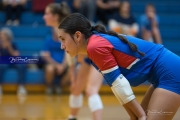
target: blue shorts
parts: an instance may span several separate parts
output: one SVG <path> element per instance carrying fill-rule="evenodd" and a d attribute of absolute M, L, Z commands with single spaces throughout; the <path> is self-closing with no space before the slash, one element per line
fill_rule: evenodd
<path fill-rule="evenodd" d="M 152 83 L 155 88 L 162 88 L 171 91 L 180 95 L 180 57 L 176 55 L 170 51 L 165 48 L 164 48 L 161 53 L 156 60 L 151 70 L 150 78 L 149 82 Z"/>

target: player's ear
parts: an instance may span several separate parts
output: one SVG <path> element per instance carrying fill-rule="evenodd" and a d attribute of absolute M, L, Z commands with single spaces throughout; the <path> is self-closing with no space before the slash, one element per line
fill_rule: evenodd
<path fill-rule="evenodd" d="M 74 38 L 75 36 L 75 41 L 76 39 L 78 43 L 79 42 L 82 35 L 83 34 L 79 31 L 76 31 L 75 34 Z"/>

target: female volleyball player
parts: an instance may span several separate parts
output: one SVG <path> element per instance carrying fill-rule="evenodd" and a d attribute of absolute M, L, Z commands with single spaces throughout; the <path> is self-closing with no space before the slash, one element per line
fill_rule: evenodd
<path fill-rule="evenodd" d="M 90 60 L 85 57 L 82 55 L 78 55 L 78 65 L 76 75 L 74 75 L 76 77 L 73 77 L 74 71 L 76 69 L 73 69 L 73 64 L 70 68 L 72 69 L 71 80 L 71 93 L 69 101 L 71 109 L 70 111 L 69 120 L 76 120 L 76 119 L 78 112 L 82 105 L 83 101 L 82 91 L 85 89 L 86 94 L 88 98 L 88 105 L 93 115 L 93 120 L 101 120 L 102 114 L 103 105 L 100 97 L 98 93 L 100 87 L 102 83 L 103 78 L 101 74 L 90 64 Z"/>
<path fill-rule="evenodd" d="M 54 79 L 59 81 L 56 82 L 55 88 L 56 93 L 60 94 L 62 92 L 60 87 L 58 86 L 62 85 L 65 80 L 66 82 L 69 76 L 67 71 L 68 71 L 67 63 L 66 61 L 65 54 L 64 50 L 62 50 L 59 48 L 60 44 L 58 40 L 58 33 L 57 35 L 58 30 L 57 26 L 63 18 L 70 14 L 70 10 L 68 8 L 67 4 L 63 2 L 64 3 L 59 4 L 55 3 L 52 3 L 47 6 L 45 10 L 45 15 L 44 13 L 43 19 L 45 20 L 46 26 L 49 26 L 53 28 L 51 36 L 46 37 L 43 52 L 42 50 L 41 54 L 46 63 L 45 70 L 45 77 L 47 86 L 46 91 L 47 94 L 52 94 L 53 90 L 52 84 Z M 60 85 L 57 82 L 59 82 L 60 79 Z"/>
<path fill-rule="evenodd" d="M 179 57 L 165 48 L 161 45 L 148 42 L 134 37 L 123 35 L 119 35 L 112 31 L 107 32 L 103 26 L 99 25 L 92 27 L 89 22 L 82 14 L 74 13 L 63 19 L 59 26 L 59 32 L 58 32 L 61 43 L 61 48 L 63 49 L 72 56 L 79 54 L 86 54 L 91 60 L 92 64 L 97 70 L 101 72 L 117 98 L 126 110 L 131 117 L 131 119 L 146 120 L 171 120 L 177 111 L 180 105 L 180 73 L 179 75 L 180 67 L 180 57 Z M 147 92 L 140 106 L 138 102 L 137 102 L 130 86 L 137 86 L 142 83 L 146 81 L 147 79 L 152 85 Z M 167 112 L 172 114 L 166 115 Z M 146 110 L 147 114 L 144 114 Z"/>
<path fill-rule="evenodd" d="M 93 114 L 93 116 L 94 120 L 101 120 L 102 109 L 103 107 L 102 102 L 98 93 L 100 87 L 103 79 L 101 74 L 94 69 L 90 63 L 88 59 L 81 58 L 83 59 L 79 60 L 80 64 L 80 66 L 76 76 L 74 76 L 75 69 L 73 67 L 75 64 L 72 58 L 67 55 L 66 58 L 67 62 L 69 65 L 71 71 L 71 94 L 69 100 L 69 104 L 71 109 L 70 111 L 69 120 L 76 120 L 77 114 L 82 105 L 83 100 L 82 93 L 86 85 L 86 93 L 88 97 L 88 102 L 90 109 Z M 47 26 L 49 26 L 53 27 L 55 32 L 54 34 L 56 34 L 56 28 L 64 17 L 71 13 L 70 12 L 68 6 L 63 1 L 61 4 L 55 3 L 50 4 L 46 7 L 45 12 L 44 19 Z"/>

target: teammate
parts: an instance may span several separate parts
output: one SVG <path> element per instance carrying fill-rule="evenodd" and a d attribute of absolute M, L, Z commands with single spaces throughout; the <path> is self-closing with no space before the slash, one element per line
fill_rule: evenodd
<path fill-rule="evenodd" d="M 92 64 L 97 70 L 101 72 L 117 98 L 126 110 L 132 119 L 145 120 L 171 120 L 177 111 L 180 105 L 180 76 L 179 72 L 180 68 L 180 57 L 166 49 L 163 45 L 151 43 L 141 39 L 129 36 L 123 35 L 118 35 L 117 33 L 110 31 L 108 33 L 102 25 L 98 25 L 94 27 L 90 25 L 89 21 L 82 15 L 77 13 L 74 13 L 63 19 L 59 26 L 59 30 L 58 32 L 61 43 L 61 48 L 63 49 L 73 57 L 79 54 L 83 54 L 87 55 L 91 60 Z M 140 106 L 136 99 L 130 86 L 137 86 L 146 81 L 147 80 L 152 84 L 146 94 Z M 154 110 L 158 112 L 153 113 Z M 167 112 L 171 114 L 166 115 Z"/>
<path fill-rule="evenodd" d="M 72 58 L 67 55 L 66 58 L 67 62 L 69 65 L 71 73 L 70 78 L 71 76 L 71 94 L 69 100 L 69 104 L 71 109 L 70 111 L 69 120 L 76 120 L 77 114 L 83 103 L 82 91 L 83 91 L 86 85 L 86 93 L 88 98 L 88 102 L 90 109 L 93 114 L 93 116 L 94 120 L 101 120 L 102 110 L 103 107 L 102 102 L 98 93 L 100 87 L 103 79 L 101 74 L 94 69 L 90 64 L 88 60 L 89 59 L 84 59 L 84 56 L 82 56 L 81 60 L 77 60 L 81 63 L 79 63 L 80 66 L 78 72 L 76 72 L 77 75 L 75 75 L 75 68 L 74 67 L 76 63 L 75 62 Z M 62 19 L 67 16 L 70 12 L 68 6 L 63 1 L 61 4 L 55 3 L 49 4 L 46 8 L 44 18 L 46 25 L 50 26 L 54 28 L 54 34 L 58 34 L 56 32 L 56 28 Z"/>
<path fill-rule="evenodd" d="M 101 120 L 102 114 L 103 105 L 100 97 L 98 93 L 99 90 L 102 83 L 103 78 L 101 74 L 91 65 L 90 64 L 90 60 L 86 58 L 86 57 L 82 55 L 78 55 L 78 69 L 76 73 L 73 78 L 74 70 L 72 65 L 70 69 L 72 69 L 73 70 L 71 76 L 71 94 L 69 100 L 71 110 L 70 111 L 69 120 L 76 120 L 78 112 L 81 107 L 83 103 L 83 99 L 82 92 L 84 89 L 85 88 L 86 95 L 88 98 L 88 105 L 93 116 L 93 120 Z"/>
<path fill-rule="evenodd" d="M 53 28 L 52 33 L 52 35 L 48 35 L 50 36 L 46 37 L 43 51 L 42 50 L 41 54 L 46 63 L 45 70 L 45 76 L 47 88 L 46 89 L 46 93 L 48 94 L 52 94 L 53 90 L 52 84 L 54 79 L 56 83 L 55 88 L 56 93 L 59 94 L 62 92 L 61 87 L 60 87 L 63 83 L 65 80 L 66 82 L 69 76 L 67 71 L 68 71 L 67 63 L 66 61 L 65 54 L 64 50 L 61 50 L 59 46 L 60 46 L 60 41 L 59 43 L 57 35 L 58 36 L 57 32 L 58 32 L 57 26 L 63 18 L 70 14 L 70 11 L 66 3 L 64 2 L 60 3 L 62 4 L 54 3 L 52 3 L 47 6 L 45 10 L 45 13 L 43 17 L 47 26 L 49 26 Z M 59 84 L 59 79 L 60 81 L 60 86 Z"/>

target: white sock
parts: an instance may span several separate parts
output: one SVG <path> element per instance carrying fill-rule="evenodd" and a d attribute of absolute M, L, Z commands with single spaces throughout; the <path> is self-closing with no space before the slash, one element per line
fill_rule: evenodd
<path fill-rule="evenodd" d="M 77 117 L 75 116 L 71 115 L 70 114 L 68 118 L 71 119 L 73 119 Z"/>

